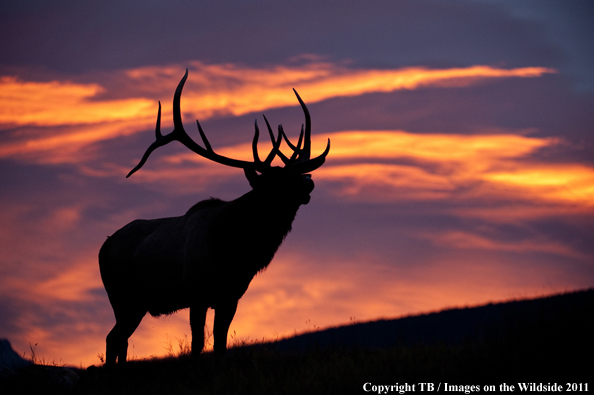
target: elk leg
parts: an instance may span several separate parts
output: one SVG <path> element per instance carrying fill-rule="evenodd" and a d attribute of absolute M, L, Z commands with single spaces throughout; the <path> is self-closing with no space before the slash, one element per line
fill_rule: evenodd
<path fill-rule="evenodd" d="M 213 334 L 214 336 L 214 350 L 216 354 L 225 354 L 226 350 L 226 344 L 229 327 L 235 314 L 237 307 L 237 301 L 235 301 L 219 305 L 215 309 L 215 317 Z"/>
<path fill-rule="evenodd" d="M 192 340 L 191 349 L 192 355 L 198 355 L 203 350 L 205 341 L 205 335 L 204 330 L 207 311 L 209 307 L 199 306 L 190 306 L 190 323 L 192 334 Z"/>
<path fill-rule="evenodd" d="M 118 363 L 122 363 L 126 361 L 128 344 L 128 339 L 136 329 L 140 323 L 146 312 L 136 313 L 127 312 L 126 316 L 123 313 L 116 317 L 116 324 L 107 336 L 106 341 L 106 364 L 111 365 L 115 364 L 117 358 Z"/>

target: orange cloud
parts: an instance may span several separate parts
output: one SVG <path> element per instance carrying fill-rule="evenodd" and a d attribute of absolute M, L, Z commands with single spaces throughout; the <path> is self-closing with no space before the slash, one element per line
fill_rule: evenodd
<path fill-rule="evenodd" d="M 428 171 L 419 167 L 387 164 L 369 163 L 331 166 L 320 169 L 316 172 L 316 179 L 322 179 L 326 181 L 334 181 L 340 184 L 332 190 L 342 196 L 355 200 L 388 202 L 405 199 L 410 200 L 431 200 L 448 198 L 455 188 L 455 184 L 442 175 L 432 174 Z"/>
<path fill-rule="evenodd" d="M 553 165 L 549 164 L 530 164 L 510 171 L 496 171 L 484 175 L 485 179 L 517 191 L 520 194 L 549 201 L 560 201 L 572 204 L 594 208 L 594 168 L 582 165 L 572 164 Z"/>
<path fill-rule="evenodd" d="M 53 277 L 40 282 L 34 289 L 34 294 L 40 298 L 77 302 L 82 301 L 88 301 L 94 298 L 87 293 L 90 289 L 103 287 L 97 268 L 97 263 L 95 259 L 90 259 L 85 262 L 68 267 L 68 269 L 57 274 Z"/>
<path fill-rule="evenodd" d="M 553 140 L 549 139 L 528 138 L 517 134 L 475 135 L 433 134 L 415 134 L 397 130 L 389 130 L 385 131 L 347 131 L 333 134 L 332 139 L 338 142 L 332 146 L 332 156 L 340 158 L 397 158 L 412 158 L 426 160 L 434 162 L 447 161 L 451 162 L 460 161 L 466 162 L 470 160 L 476 163 L 484 159 L 488 162 L 498 158 L 511 158 L 524 156 L 533 152 L 537 149 L 552 144 Z"/>
<path fill-rule="evenodd" d="M 556 144 L 557 139 L 529 137 L 514 134 L 498 135 L 462 135 L 416 134 L 399 131 L 351 131 L 316 137 L 318 148 L 329 136 L 332 141 L 332 156 L 324 167 L 316 171 L 316 176 L 331 181 L 340 181 L 337 191 L 344 196 L 356 199 L 382 201 L 405 199 L 458 199 L 484 197 L 546 203 L 568 206 L 575 206 L 590 211 L 594 206 L 594 168 L 585 165 L 571 164 L 558 165 L 529 160 L 531 154 L 542 148 Z M 388 163 L 395 160 L 406 160 L 411 162 L 404 164 Z M 340 162 L 333 166 L 332 161 Z"/>
<path fill-rule="evenodd" d="M 0 124 L 48 126 L 90 124 L 147 117 L 154 117 L 154 101 L 143 98 L 131 98 L 123 100 L 92 100 L 104 90 L 98 84 L 77 84 L 65 81 L 39 82 L 27 82 L 19 81 L 13 77 L 0 77 Z"/>
<path fill-rule="evenodd" d="M 388 70 L 354 70 L 330 63 L 314 63 L 297 68 L 279 66 L 268 69 L 251 69 L 229 65 L 205 65 L 196 61 L 194 65 L 201 76 L 198 82 L 198 89 L 193 89 L 186 95 L 188 100 L 185 110 L 200 118 L 208 118 L 216 114 L 226 114 L 239 115 L 268 109 L 295 105 L 295 99 L 289 91 L 294 87 L 309 104 L 335 97 L 354 96 L 376 92 L 387 92 L 431 86 L 447 87 L 454 86 L 467 86 L 477 81 L 486 79 L 520 77 L 527 78 L 538 77 L 556 70 L 539 67 L 532 67 L 507 70 L 485 66 L 473 66 L 465 68 L 441 69 L 429 69 L 422 67 Z M 140 74 L 146 77 L 146 73 L 135 71 L 132 75 Z"/>

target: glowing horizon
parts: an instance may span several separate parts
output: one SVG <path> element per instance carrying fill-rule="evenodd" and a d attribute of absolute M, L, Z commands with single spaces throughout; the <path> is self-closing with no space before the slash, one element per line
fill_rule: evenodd
<path fill-rule="evenodd" d="M 558 139 L 531 137 L 514 134 L 480 135 L 415 134 L 401 130 L 365 131 L 357 130 L 315 135 L 312 142 L 313 153 L 320 151 L 328 138 L 332 141 L 332 158 L 314 174 L 316 181 L 323 185 L 328 196 L 345 201 L 391 204 L 422 201 L 441 202 L 513 201 L 521 207 L 542 206 L 545 212 L 558 212 L 566 207 L 576 213 L 592 214 L 594 168 L 582 165 L 552 165 L 532 158 L 538 151 L 558 144 Z M 425 278 L 423 291 L 427 295 L 419 300 L 407 294 L 415 294 L 408 281 L 420 275 L 415 269 L 400 269 L 397 295 L 381 280 L 391 268 L 384 260 L 373 256 L 355 256 L 348 262 L 342 262 L 343 274 L 339 276 L 328 269 L 311 277 L 297 269 L 310 259 L 290 249 L 276 258 L 266 273 L 258 276 L 241 302 L 238 314 L 232 325 L 230 344 L 239 339 L 274 339 L 321 327 L 335 326 L 337 322 L 349 324 L 349 316 L 361 321 L 434 311 L 444 308 L 503 300 L 500 289 L 505 289 L 510 299 L 515 293 L 509 274 L 490 262 L 491 279 L 500 278 L 490 293 L 478 288 L 462 292 L 456 288 L 459 281 L 468 281 L 468 264 L 464 264 L 458 281 L 452 273 L 445 278 L 439 274 L 448 263 L 434 261 L 435 278 Z M 34 282 L 35 286 L 29 292 L 30 282 L 4 282 L 3 287 L 12 294 L 27 293 L 28 302 L 43 304 L 49 300 L 62 303 L 97 302 L 96 290 L 102 290 L 95 259 L 89 259 L 96 251 L 81 251 L 64 272 L 56 272 Z M 206 185 L 214 185 L 237 176 L 237 171 L 209 163 L 191 152 L 152 158 L 155 162 L 129 180 L 135 185 L 167 185 L 177 193 L 195 193 Z M 473 255 L 481 251 L 500 251 L 516 253 L 548 253 L 584 262 L 590 258 L 566 244 L 550 240 L 500 240 L 485 234 L 452 230 L 410 232 L 409 236 L 417 240 L 425 240 L 436 247 L 464 251 Z M 136 357 L 166 355 L 163 344 L 190 333 L 186 311 L 158 321 L 148 318 L 131 340 Z M 23 335 L 45 344 L 45 349 L 70 361 L 80 358 L 87 364 L 97 363 L 96 350 L 91 354 L 65 348 L 48 331 L 38 328 Z M 85 206 L 59 207 L 44 223 L 62 225 L 54 230 L 65 235 L 81 226 Z M 353 278 L 377 284 L 372 293 L 362 300 L 345 300 L 345 293 L 359 294 L 364 291 Z M 236 157 L 250 156 L 249 143 L 218 148 L 221 154 Z M 111 218 L 102 227 L 111 233 L 126 223 L 124 219 Z M 86 173 L 93 178 L 114 178 L 126 169 L 115 168 L 109 173 Z M 333 299 L 334 312 L 317 313 L 317 305 Z M 102 332 L 102 325 L 81 323 L 80 331 Z M 491 208 L 486 206 L 469 215 L 476 218 L 487 215 Z M 536 286 L 522 288 L 532 296 L 543 296 Z M 201 179 L 197 187 L 186 186 L 187 179 Z M 373 270 L 358 267 L 359 262 L 369 262 Z M 449 288 L 446 306 L 439 296 Z M 460 185 L 477 185 L 460 193 Z M 18 222 L 18 217 L 5 219 L 5 223 Z M 308 323 L 293 317 L 308 316 Z M 138 217 L 139 213 L 127 213 L 128 218 Z M 177 168 L 185 163 L 199 166 Z M 308 264 L 306 272 L 318 270 Z M 507 215 L 513 217 L 515 212 L 509 209 Z M 564 287 L 554 287 L 553 291 L 562 291 Z M 212 311 L 208 323 L 212 329 Z M 34 317 L 28 317 L 33 328 Z"/>

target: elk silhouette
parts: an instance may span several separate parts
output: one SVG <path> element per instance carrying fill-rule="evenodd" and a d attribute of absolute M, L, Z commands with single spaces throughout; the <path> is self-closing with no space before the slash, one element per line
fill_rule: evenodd
<path fill-rule="evenodd" d="M 309 173 L 323 165 L 330 148 L 330 139 L 324 152 L 318 157 L 310 158 L 311 121 L 307 107 L 294 89 L 305 116 L 305 129 L 302 124 L 298 145 L 293 145 L 279 124 L 276 140 L 267 119 L 264 117 L 273 146 L 265 161 L 260 161 L 257 149 L 259 131 L 256 119 L 254 137 L 252 142 L 253 162 L 238 160 L 222 156 L 214 152 L 198 122 L 198 129 L 205 148 L 193 141 L 184 130 L 181 118 L 180 101 L 182 90 L 188 75 L 187 69 L 175 92 L 173 103 L 174 130 L 163 137 L 160 131 L 161 106 L 160 101 L 156 126 L 156 140 L 148 148 L 137 166 L 129 172 L 128 177 L 141 168 L 155 149 L 176 140 L 200 156 L 224 165 L 243 169 L 252 190 L 237 199 L 228 202 L 213 198 L 196 203 L 184 216 L 147 220 L 136 220 L 123 227 L 106 240 L 98 254 L 101 276 L 116 318 L 116 324 L 106 337 L 106 364 L 126 362 L 128 339 L 136 329 L 147 312 L 154 316 L 171 313 L 189 307 L 192 336 L 192 352 L 195 356 L 203 350 L 205 318 L 209 307 L 215 310 L 214 332 L 214 353 L 225 353 L 228 330 L 236 311 L 237 305 L 255 275 L 268 266 L 279 247 L 290 230 L 299 206 L 308 203 L 314 184 Z M 285 156 L 279 148 L 283 138 L 294 153 L 289 157 Z M 277 155 L 284 163 L 284 168 L 270 165 Z"/>

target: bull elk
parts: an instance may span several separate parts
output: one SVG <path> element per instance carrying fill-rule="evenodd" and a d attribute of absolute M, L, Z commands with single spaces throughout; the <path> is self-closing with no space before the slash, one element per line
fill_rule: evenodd
<path fill-rule="evenodd" d="M 128 177 L 141 168 L 154 150 L 176 140 L 198 155 L 215 162 L 243 170 L 252 190 L 230 202 L 213 198 L 198 202 L 182 216 L 148 220 L 136 220 L 123 227 L 106 240 L 99 252 L 99 262 L 102 279 L 115 315 L 116 324 L 106 337 L 106 364 L 126 362 L 128 339 L 136 329 L 147 312 L 154 316 L 171 313 L 189 307 L 193 355 L 200 353 L 204 346 L 204 327 L 208 307 L 215 310 L 214 332 L 214 353 L 225 353 L 228 330 L 235 313 L 239 299 L 243 296 L 254 276 L 268 266 L 279 247 L 290 230 L 299 206 L 308 203 L 314 186 L 310 173 L 323 164 L 330 148 L 330 140 L 321 156 L 310 158 L 311 121 L 307 107 L 295 91 L 306 118 L 297 145 L 292 144 L 279 124 L 277 138 L 264 116 L 273 147 L 263 162 L 259 159 L 257 147 L 259 133 L 257 119 L 252 144 L 253 162 L 224 157 L 214 152 L 198 122 L 198 129 L 205 148 L 196 143 L 184 130 L 181 117 L 180 100 L 183 87 L 188 75 L 187 69 L 175 92 L 173 103 L 174 130 L 165 136 L 160 133 L 161 106 L 160 102 L 156 126 L 156 141 L 151 144 L 136 167 L 129 172 Z M 283 139 L 293 152 L 288 158 L 279 149 Z M 271 166 L 272 162 L 277 155 L 284 163 L 284 167 Z"/>

